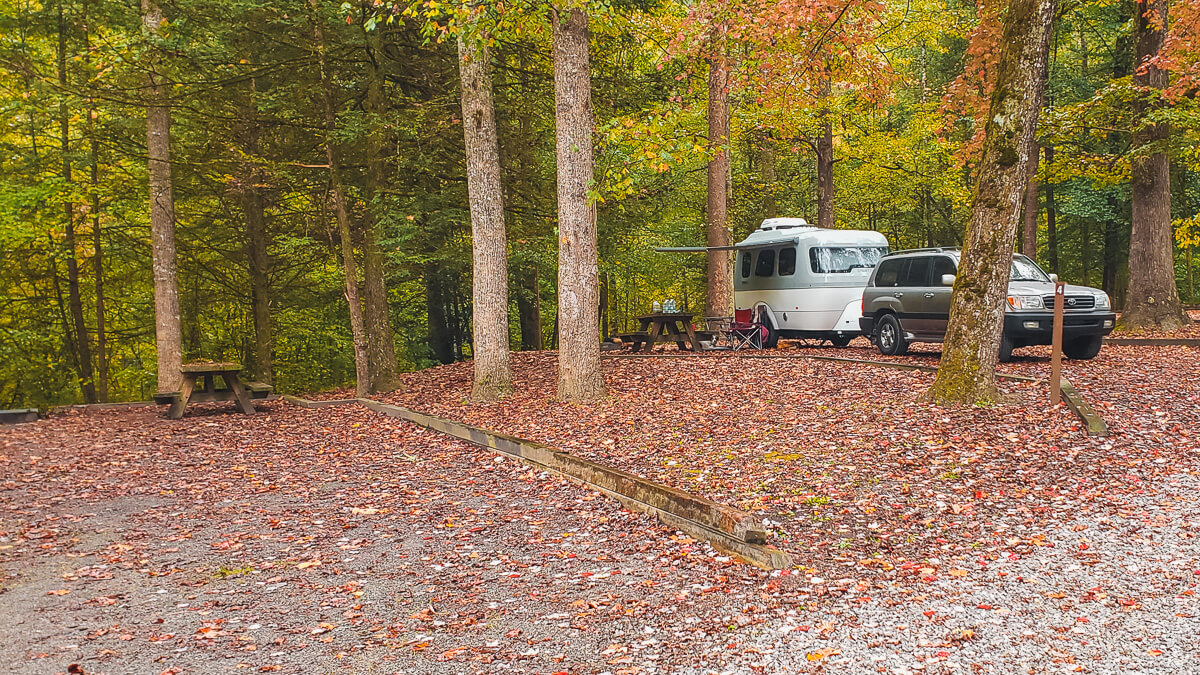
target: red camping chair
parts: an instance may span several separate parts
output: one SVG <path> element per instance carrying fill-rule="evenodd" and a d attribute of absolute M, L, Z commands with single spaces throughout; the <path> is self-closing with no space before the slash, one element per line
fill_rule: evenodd
<path fill-rule="evenodd" d="M 730 334 L 732 341 L 732 349 L 736 351 L 745 348 L 762 349 L 768 333 L 767 328 L 757 320 L 756 313 L 749 309 L 736 309 L 734 319 L 730 324 Z"/>

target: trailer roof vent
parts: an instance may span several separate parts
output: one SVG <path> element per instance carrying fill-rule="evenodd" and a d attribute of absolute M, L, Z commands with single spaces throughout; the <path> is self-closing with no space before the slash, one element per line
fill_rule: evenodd
<path fill-rule="evenodd" d="M 766 219 L 760 225 L 760 230 L 779 230 L 795 228 L 804 228 L 811 227 L 809 223 L 803 218 L 779 217 Z"/>

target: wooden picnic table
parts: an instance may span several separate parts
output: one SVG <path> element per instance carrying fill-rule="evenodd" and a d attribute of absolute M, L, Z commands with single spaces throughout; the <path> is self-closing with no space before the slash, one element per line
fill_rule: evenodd
<path fill-rule="evenodd" d="M 680 350 L 700 351 L 700 344 L 692 324 L 694 315 L 689 313 L 671 312 L 660 312 L 637 317 L 641 327 L 639 332 L 626 334 L 633 346 L 633 351 L 651 352 L 657 343 L 675 342 Z"/>
<path fill-rule="evenodd" d="M 170 403 L 168 414 L 169 419 L 180 419 L 183 415 L 187 405 L 192 402 L 236 401 L 243 414 L 254 414 L 255 410 L 251 401 L 252 396 L 251 389 L 239 377 L 242 365 L 234 363 L 191 363 L 182 365 L 180 369 L 182 377 L 181 390 L 177 392 L 168 392 L 157 394 L 156 400 Z M 265 393 L 269 393 L 270 388 L 256 383 L 251 383 L 256 385 L 254 394 L 257 398 L 260 389 L 265 387 Z M 214 382 L 218 376 L 224 381 L 225 388 L 217 389 Z M 203 379 L 202 387 L 197 390 L 196 381 Z"/>

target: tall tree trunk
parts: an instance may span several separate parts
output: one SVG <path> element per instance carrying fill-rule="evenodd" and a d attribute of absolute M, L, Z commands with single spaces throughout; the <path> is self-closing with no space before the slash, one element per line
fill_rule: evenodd
<path fill-rule="evenodd" d="M 425 266 L 423 276 L 426 294 L 427 328 L 427 340 L 434 358 L 444 365 L 454 362 L 454 354 L 453 337 L 449 327 L 447 312 L 445 311 L 447 294 L 437 264 L 431 262 Z"/>
<path fill-rule="evenodd" d="M 1031 173 L 1028 186 L 1026 190 L 1023 211 L 1024 219 L 1021 252 L 1029 258 L 1036 260 L 1037 256 L 1037 243 L 1039 200 L 1039 184 L 1036 176 L 1038 160 L 1040 153 L 1036 144 L 1031 153 L 1031 161 L 1033 165 L 1030 170 Z"/>
<path fill-rule="evenodd" d="M 158 390 L 163 392 L 176 391 L 180 389 L 182 353 L 180 311 L 176 281 L 175 223 L 170 152 L 170 130 L 171 116 L 168 97 L 168 87 L 163 76 L 157 72 L 157 59 L 152 59 L 149 64 L 147 118 L 147 143 L 153 270 L 155 301 Z M 141 0 L 143 27 L 154 40 L 163 21 L 162 13 L 155 0 Z"/>
<path fill-rule="evenodd" d="M 558 301 L 559 360 L 558 398 L 569 401 L 586 401 L 604 397 L 605 387 L 600 368 L 600 337 L 598 328 L 598 256 L 595 214 L 588 196 L 589 186 L 593 179 L 593 121 L 591 108 L 588 16 L 582 9 L 561 9 L 551 7 L 551 19 L 553 30 L 556 114 L 556 146 L 559 238 Z"/>
<path fill-rule="evenodd" d="M 544 338 L 542 333 L 540 297 L 540 285 L 537 266 L 532 264 L 518 272 L 519 285 L 517 295 L 518 312 L 521 331 L 521 350 L 539 350 L 543 349 Z"/>
<path fill-rule="evenodd" d="M 707 203 L 706 242 L 708 247 L 724 247 L 730 244 L 727 201 L 729 192 L 730 159 L 729 146 L 730 113 L 729 102 L 729 68 L 724 37 L 724 27 L 720 26 L 712 42 L 714 53 L 710 59 L 710 71 L 708 81 L 708 139 L 714 154 L 707 167 Z M 732 252 L 727 250 L 709 250 L 707 254 L 706 317 L 733 316 L 733 301 Z"/>
<path fill-rule="evenodd" d="M 89 140 L 89 172 L 91 193 L 92 239 L 94 254 L 92 259 L 94 275 L 97 348 L 96 360 L 97 364 L 96 394 L 98 402 L 108 402 L 109 377 L 108 368 L 107 341 L 103 254 L 104 249 L 100 214 L 99 179 L 99 142 L 96 129 L 98 114 L 93 97 L 89 91 L 88 102 L 88 111 L 85 132 Z M 90 4 L 85 2 L 85 16 L 83 22 L 84 67 L 90 66 L 90 38 L 86 11 Z"/>
<path fill-rule="evenodd" d="M 317 0 L 309 0 L 312 10 L 316 51 L 324 95 L 325 148 L 331 189 L 337 219 L 345 283 L 345 296 L 348 302 L 356 372 L 356 392 L 359 397 L 366 396 L 370 387 L 367 348 L 362 308 L 358 290 L 357 269 L 345 193 L 341 177 L 340 157 L 334 142 L 336 127 L 335 104 L 335 89 L 328 71 L 326 59 L 326 43 L 322 24 L 323 20 Z"/>
<path fill-rule="evenodd" d="M 492 85 L 492 72 L 487 43 L 488 35 L 459 36 L 458 42 L 460 78 L 468 189 L 472 227 L 473 275 L 472 311 L 473 349 L 473 376 L 472 399 L 481 402 L 497 400 L 513 391 L 509 362 L 508 289 L 506 238 L 498 140 Z"/>
<path fill-rule="evenodd" d="M 1057 273 L 1059 265 L 1058 250 L 1057 213 L 1055 199 L 1055 184 L 1047 181 L 1046 186 L 1047 239 L 1047 258 L 1050 270 Z M 1045 148 L 1045 161 L 1049 171 L 1054 160 L 1054 147 L 1048 144 Z"/>
<path fill-rule="evenodd" d="M 1103 233 L 1103 251 L 1102 284 L 1103 290 L 1115 299 L 1119 290 L 1119 272 L 1121 247 L 1120 242 L 1120 236 L 1123 222 L 1114 218 L 1105 221 Z M 1114 199 L 1110 198 L 1109 203 L 1114 209 L 1120 208 L 1120 204 Z"/>
<path fill-rule="evenodd" d="M 240 166 L 241 173 L 238 194 L 245 220 L 247 261 L 251 291 L 251 308 L 255 335 L 252 350 L 252 373 L 257 380 L 269 384 L 273 382 L 273 330 L 270 311 L 271 293 L 269 282 L 270 261 L 268 254 L 268 238 L 266 216 L 265 173 L 259 165 L 261 125 L 258 119 L 257 104 L 257 79 L 253 77 L 249 80 L 242 109 L 241 132 L 244 157 L 248 158 Z"/>
<path fill-rule="evenodd" d="M 990 103 L 983 157 L 979 166 L 971 219 L 952 296 L 947 333 L 935 382 L 928 395 L 933 401 L 972 403 L 998 400 L 999 394 L 995 385 L 995 368 L 998 359 L 1012 252 L 1020 222 L 1021 206 L 1033 163 L 1034 136 L 1045 90 L 1049 50 L 1056 0 L 1010 0 L 1005 20 L 997 79 Z"/>
<path fill-rule="evenodd" d="M 383 116 L 386 110 L 380 61 L 382 54 L 382 27 L 365 31 L 369 59 L 365 108 L 369 116 L 370 131 L 365 175 L 366 199 L 363 251 L 365 317 L 368 342 L 368 365 L 370 372 L 370 387 L 373 392 L 393 391 L 400 386 L 396 362 L 394 338 L 390 319 L 383 253 L 379 242 L 384 238 L 381 218 L 381 192 L 384 182 L 384 167 L 382 150 L 388 145 Z M 368 5 L 363 4 L 363 18 L 365 22 L 369 12 Z"/>
<path fill-rule="evenodd" d="M 816 145 L 817 191 L 818 211 L 817 226 L 823 228 L 834 228 L 834 169 L 832 119 L 829 108 L 831 93 L 831 82 L 827 71 L 822 77 L 820 85 L 820 110 L 818 114 L 820 122 L 820 133 Z"/>
<path fill-rule="evenodd" d="M 1151 110 L 1161 104 L 1149 97 L 1160 93 L 1168 85 L 1168 71 L 1159 67 L 1156 59 L 1162 50 L 1167 33 L 1168 0 L 1137 0 L 1135 15 L 1135 56 L 1133 82 L 1140 92 L 1134 103 L 1134 114 L 1141 123 L 1133 132 L 1132 145 L 1134 153 L 1131 164 L 1132 200 L 1132 226 L 1129 261 L 1129 284 L 1123 311 L 1119 323 L 1121 328 L 1153 327 L 1170 330 L 1187 325 L 1188 319 L 1182 307 L 1175 279 L 1173 233 L 1171 223 L 1169 161 L 1167 151 L 1170 129 L 1166 122 L 1150 124 L 1145 121 Z"/>
<path fill-rule="evenodd" d="M 90 340 L 83 312 L 77 253 L 75 204 L 68 200 L 64 205 L 64 222 L 65 230 L 64 245 L 67 250 L 68 300 L 73 324 L 77 354 L 79 382 L 84 399 L 89 404 L 97 401 L 91 358 Z M 63 0 L 58 1 L 58 15 L 57 72 L 60 88 L 59 114 L 61 145 L 62 177 L 68 186 L 72 181 L 72 165 L 70 153 L 70 127 L 66 94 L 68 86 L 68 77 L 66 65 L 67 30 L 63 8 Z"/>
<path fill-rule="evenodd" d="M 776 170 L 776 152 L 775 141 L 770 131 L 766 131 L 760 138 L 760 178 L 762 182 L 764 193 L 764 218 L 773 218 L 778 216 L 778 206 L 775 194 Z"/>

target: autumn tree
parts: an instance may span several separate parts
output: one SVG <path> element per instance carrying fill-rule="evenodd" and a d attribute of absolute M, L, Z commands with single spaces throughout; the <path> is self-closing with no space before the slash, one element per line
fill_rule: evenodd
<path fill-rule="evenodd" d="M 509 366 L 508 283 L 504 207 L 498 140 L 492 86 L 492 73 L 487 32 L 472 31 L 459 34 L 457 38 L 469 200 L 472 229 L 473 291 L 473 361 L 474 371 L 472 399 L 481 402 L 495 400 L 512 392 L 513 386 Z"/>
<path fill-rule="evenodd" d="M 595 212 L 588 193 L 594 176 L 588 14 L 578 6 L 554 7 L 549 10 L 553 34 L 558 212 L 558 313 L 559 359 L 558 398 L 570 401 L 594 400 L 606 394 L 600 367 L 600 355 L 598 254 Z"/>
<path fill-rule="evenodd" d="M 733 283 L 731 250 L 720 250 L 730 244 L 730 234 L 728 222 L 728 196 L 730 189 L 730 122 L 729 79 L 730 71 L 724 25 L 718 24 L 713 29 L 709 62 L 708 91 L 708 138 L 712 155 L 707 167 L 706 246 L 713 250 L 707 251 L 706 300 L 705 314 L 710 317 L 733 316 Z"/>
<path fill-rule="evenodd" d="M 181 383 L 182 343 L 179 304 L 176 282 L 175 215 L 171 159 L 171 114 L 168 97 L 169 86 L 158 66 L 157 45 L 153 44 L 164 22 L 162 11 L 155 0 L 141 0 L 143 28 L 151 41 L 147 78 L 147 103 L 146 114 L 151 236 L 155 305 L 158 391 L 163 392 L 177 391 Z"/>
<path fill-rule="evenodd" d="M 971 218 L 952 295 L 948 327 L 938 372 L 928 397 L 939 403 L 974 403 L 995 401 L 1000 397 L 995 384 L 995 369 L 1001 346 L 1005 300 L 1008 287 L 1012 255 L 1033 160 L 1035 131 L 1044 95 L 1049 50 L 1056 0 L 1010 0 L 1003 18 L 1003 29 L 994 89 L 991 96 L 977 186 L 974 194 Z"/>
<path fill-rule="evenodd" d="M 1119 325 L 1123 329 L 1153 327 L 1168 330 L 1180 328 L 1189 322 L 1181 304 L 1175 279 L 1174 246 L 1171 211 L 1170 164 L 1167 146 L 1170 135 L 1170 124 L 1154 116 L 1169 83 L 1168 72 L 1158 64 L 1168 31 L 1168 0 L 1137 0 L 1134 19 L 1135 56 L 1133 82 L 1137 91 L 1134 102 L 1135 126 L 1132 136 L 1133 153 L 1131 160 L 1132 202 L 1132 227 L 1129 258 L 1129 285 Z"/>

